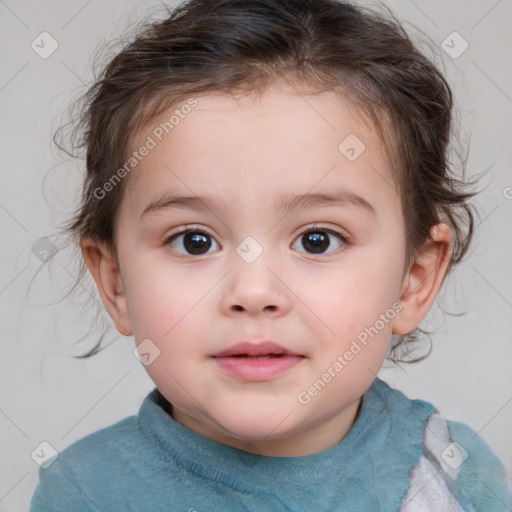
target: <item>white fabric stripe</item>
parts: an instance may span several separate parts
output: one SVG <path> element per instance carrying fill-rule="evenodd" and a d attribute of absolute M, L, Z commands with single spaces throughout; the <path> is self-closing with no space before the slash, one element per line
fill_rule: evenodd
<path fill-rule="evenodd" d="M 424 447 L 436 461 L 453 482 L 457 479 L 460 468 L 460 462 L 462 455 L 457 445 L 453 443 L 447 423 L 439 414 L 432 414 L 429 418 L 424 431 Z"/>
<path fill-rule="evenodd" d="M 419 462 L 413 469 L 409 489 L 405 496 L 399 509 L 400 512 L 465 512 L 448 488 L 439 469 L 434 466 L 426 457 L 422 456 Z"/>
<path fill-rule="evenodd" d="M 457 444 L 453 443 L 447 423 L 439 414 L 434 414 L 429 417 L 424 430 L 423 440 L 425 453 L 411 472 L 409 488 L 400 507 L 400 512 L 463 512 L 465 512 L 450 490 L 445 479 L 447 479 L 452 483 L 457 479 L 460 468 L 460 462 L 462 455 L 459 450 Z"/>

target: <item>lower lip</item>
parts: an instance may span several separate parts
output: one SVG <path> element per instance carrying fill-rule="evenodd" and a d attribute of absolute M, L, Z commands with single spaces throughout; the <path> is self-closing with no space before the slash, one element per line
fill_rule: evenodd
<path fill-rule="evenodd" d="M 305 358 L 301 356 L 293 355 L 285 355 L 280 357 L 266 358 L 225 357 L 215 357 L 214 360 L 220 368 L 235 376 L 245 380 L 254 381 L 264 381 L 276 376 L 292 368 Z"/>

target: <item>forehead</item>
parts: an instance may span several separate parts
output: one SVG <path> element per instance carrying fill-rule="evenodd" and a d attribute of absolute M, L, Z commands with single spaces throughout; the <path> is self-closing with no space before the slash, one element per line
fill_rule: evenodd
<path fill-rule="evenodd" d="M 395 204 L 397 200 L 389 159 L 379 135 L 346 97 L 334 92 L 326 92 L 314 95 L 298 94 L 293 88 L 273 88 L 260 96 L 216 94 L 201 95 L 177 104 L 145 125 L 135 137 L 132 150 L 137 151 L 146 146 L 152 146 L 130 175 L 125 193 L 141 213 L 154 196 L 170 189 L 189 196 L 215 194 L 229 202 L 235 199 L 237 193 L 244 195 L 244 201 L 248 202 L 262 194 L 275 202 L 275 197 L 288 193 L 304 194 L 309 191 L 324 191 L 345 185 L 347 189 L 356 188 L 378 204 L 386 202 Z M 183 107 L 194 104 L 194 108 Z"/>

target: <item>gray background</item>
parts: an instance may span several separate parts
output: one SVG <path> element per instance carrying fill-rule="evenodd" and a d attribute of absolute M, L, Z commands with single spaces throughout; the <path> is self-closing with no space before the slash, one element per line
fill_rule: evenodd
<path fill-rule="evenodd" d="M 96 342 L 94 333 L 80 344 L 75 343 L 94 322 L 94 310 L 83 310 L 75 295 L 71 301 L 63 297 L 77 274 L 77 261 L 69 250 L 60 249 L 49 262 L 32 246 L 44 236 L 60 247 L 55 230 L 75 208 L 83 162 L 66 159 L 50 142 L 68 103 L 92 80 L 91 65 L 98 46 L 122 34 L 126 27 L 142 19 L 150 7 L 152 13 L 162 12 L 157 1 L 0 1 L 0 32 L 1 64 L 0 86 L 2 165 L 0 192 L 1 259 L 0 278 L 1 351 L 0 366 L 0 511 L 26 511 L 36 483 L 38 467 L 30 455 L 44 440 L 60 451 L 79 438 L 135 412 L 153 384 L 133 354 L 133 338 L 116 337 L 114 330 L 106 340 L 115 342 L 97 356 L 85 361 L 71 358 Z M 481 182 L 485 187 L 477 202 L 482 216 L 477 225 L 475 249 L 448 282 L 442 298 L 447 309 L 467 315 L 445 317 L 433 310 L 431 326 L 439 326 L 431 356 L 423 363 L 401 369 L 383 369 L 381 376 L 412 397 L 432 401 L 446 418 L 463 421 L 479 432 L 504 462 L 510 479 L 512 472 L 512 374 L 510 370 L 512 315 L 512 239 L 510 225 L 512 218 L 512 66 L 512 4 L 511 0 L 435 1 L 390 0 L 385 2 L 400 19 L 419 27 L 435 41 L 441 65 L 454 89 L 461 126 L 471 141 L 468 164 L 470 176 L 489 170 Z M 442 42 L 455 30 L 470 44 L 467 50 L 455 60 L 442 50 Z M 30 45 L 45 30 L 59 43 L 56 51 L 44 60 Z M 80 290 L 84 301 L 98 299 L 90 278 Z M 406 29 L 417 39 L 423 36 L 406 24 Z"/>

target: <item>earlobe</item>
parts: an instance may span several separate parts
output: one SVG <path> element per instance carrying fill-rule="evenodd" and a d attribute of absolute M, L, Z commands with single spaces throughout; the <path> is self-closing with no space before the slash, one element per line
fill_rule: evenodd
<path fill-rule="evenodd" d="M 131 336 L 133 332 L 128 313 L 126 297 L 124 290 L 120 272 L 115 258 L 111 249 L 104 244 L 100 244 L 89 238 L 82 241 L 81 246 L 82 253 L 88 267 L 96 283 L 102 301 L 109 314 L 113 320 L 117 330 L 123 335 L 127 336 Z"/>
<path fill-rule="evenodd" d="M 406 335 L 419 325 L 430 309 L 441 286 L 449 266 L 452 250 L 453 237 L 451 229 L 446 224 L 440 223 L 430 229 L 430 238 L 418 252 L 405 277 L 401 292 L 400 299 L 403 309 L 396 315 L 393 325 L 393 334 Z"/>

